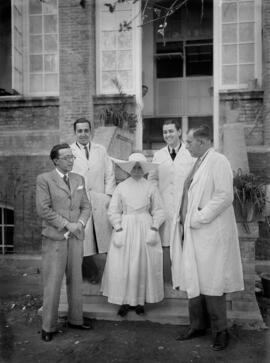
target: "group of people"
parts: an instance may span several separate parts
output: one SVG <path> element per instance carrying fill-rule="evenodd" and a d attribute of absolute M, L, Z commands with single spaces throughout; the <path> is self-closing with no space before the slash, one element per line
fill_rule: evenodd
<path fill-rule="evenodd" d="M 226 293 L 244 290 L 243 275 L 237 231 L 233 208 L 233 184 L 231 167 L 226 157 L 213 149 L 210 129 L 205 124 L 188 131 L 186 142 L 182 140 L 181 130 L 176 120 L 167 120 L 163 125 L 163 135 L 166 146 L 155 153 L 153 161 L 149 162 L 141 152 L 130 154 L 128 161 L 113 160 L 127 175 L 127 179 L 116 186 L 113 163 L 104 147 L 91 141 L 91 123 L 83 117 L 74 122 L 76 142 L 71 145 L 60 144 L 53 147 L 50 155 L 55 167 L 52 171 L 38 176 L 36 194 L 38 215 L 42 218 L 42 231 L 43 279 L 44 291 L 42 321 L 42 340 L 49 342 L 57 331 L 57 317 L 61 286 L 64 274 L 66 273 L 68 305 L 68 326 L 76 329 L 91 329 L 92 325 L 83 321 L 82 300 L 82 265 L 87 266 L 90 257 L 97 253 L 108 253 L 101 283 L 101 290 L 110 303 L 119 305 L 118 314 L 123 317 L 132 309 L 139 315 L 144 313 L 144 303 L 156 303 L 164 299 L 163 260 L 163 248 L 169 248 L 171 261 L 172 287 L 187 291 L 190 325 L 184 334 L 176 336 L 176 340 L 185 340 L 206 334 L 207 329 L 211 327 L 213 335 L 213 350 L 225 349 L 228 343 L 226 308 Z"/>

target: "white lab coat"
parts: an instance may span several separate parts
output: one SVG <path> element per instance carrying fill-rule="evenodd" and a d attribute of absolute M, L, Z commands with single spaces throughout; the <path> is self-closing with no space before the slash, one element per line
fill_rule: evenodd
<path fill-rule="evenodd" d="M 242 267 L 236 221 L 232 204 L 233 200 L 233 177 L 231 168 L 229 163 L 225 156 L 211 148 L 194 176 L 188 192 L 188 202 L 187 211 L 184 228 L 184 236 L 183 252 L 181 264 L 180 288 L 186 291 L 190 299 L 202 294 L 214 296 L 219 296 L 225 293 L 243 290 L 244 288 Z"/>
<path fill-rule="evenodd" d="M 152 161 L 160 164 L 157 171 L 149 173 L 148 180 L 154 183 L 159 189 L 164 206 L 165 216 L 165 223 L 161 226 L 160 231 L 162 246 L 170 246 L 171 269 L 172 273 L 172 283 L 174 288 L 179 287 L 180 261 L 182 252 L 181 243 L 181 234 L 179 222 L 179 216 L 184 184 L 186 178 L 190 172 L 195 162 L 195 159 L 191 157 L 190 153 L 185 147 L 183 142 L 174 160 L 172 160 L 167 146 L 156 152 Z"/>
<path fill-rule="evenodd" d="M 101 145 L 91 142 L 91 144 L 88 161 L 85 155 L 85 150 L 80 148 L 76 143 L 71 144 L 71 148 L 73 153 L 76 158 L 74 162 L 73 171 L 81 175 L 85 178 L 86 189 L 89 200 L 92 206 L 93 215 L 88 222 L 85 229 L 84 252 L 84 256 L 88 256 L 97 253 L 94 235 L 95 231 L 97 245 L 99 253 L 104 253 L 108 251 L 112 230 L 110 223 L 107 216 L 107 209 L 110 198 L 115 188 L 115 178 L 113 164 L 108 156 L 105 148 Z"/>

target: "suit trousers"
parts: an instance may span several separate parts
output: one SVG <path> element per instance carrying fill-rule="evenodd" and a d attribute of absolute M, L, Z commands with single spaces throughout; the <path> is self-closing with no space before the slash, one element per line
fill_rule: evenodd
<path fill-rule="evenodd" d="M 68 303 L 68 321 L 73 324 L 81 325 L 83 322 L 82 299 L 82 271 L 83 241 L 73 238 L 66 240 L 56 241 L 43 237 L 42 244 L 42 266 L 43 288 L 43 301 L 42 324 L 42 329 L 48 332 L 55 332 L 58 318 L 58 310 L 60 297 L 61 287 L 64 275 L 66 274 L 67 295 Z"/>
<path fill-rule="evenodd" d="M 197 297 L 190 299 L 188 305 L 189 309 L 190 323 L 191 327 L 195 329 L 206 329 L 211 327 L 213 334 L 227 329 L 227 321 L 226 302 L 226 298 L 224 293 L 222 296 L 217 296 L 201 295 Z"/>

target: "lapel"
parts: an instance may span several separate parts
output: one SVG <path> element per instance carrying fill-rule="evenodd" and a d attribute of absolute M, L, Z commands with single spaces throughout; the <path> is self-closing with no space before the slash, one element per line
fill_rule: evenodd
<path fill-rule="evenodd" d="M 69 175 L 70 187 L 70 191 L 72 195 L 78 186 L 77 181 L 72 172 L 70 172 Z"/>
<path fill-rule="evenodd" d="M 75 157 L 76 155 L 76 158 L 80 159 L 80 161 L 87 165 L 89 161 L 86 157 L 85 150 L 80 148 L 80 145 L 79 147 L 75 141 L 74 146 L 72 149 L 74 154 Z M 90 151 L 91 153 L 91 148 L 93 147 L 90 147 Z M 90 156 L 90 153 L 89 154 Z M 89 158 L 90 160 L 90 157 Z"/>
<path fill-rule="evenodd" d="M 186 151 L 185 146 L 183 142 L 181 142 L 181 146 L 176 155 L 175 160 L 176 160 L 185 156 L 187 149 Z"/>
<path fill-rule="evenodd" d="M 67 185 L 57 172 L 55 169 L 52 172 L 52 179 L 54 183 L 55 183 L 57 187 L 63 190 L 69 194 L 70 194 L 70 191 Z"/>
<path fill-rule="evenodd" d="M 169 151 L 168 144 L 165 148 L 166 158 L 169 163 L 170 161 L 170 164 L 173 164 L 174 161 L 172 159 Z M 177 158 L 177 155 L 176 156 Z"/>
<path fill-rule="evenodd" d="M 193 180 L 190 186 L 190 189 L 197 183 L 206 172 L 209 165 L 209 161 L 211 160 L 211 155 L 213 154 L 214 150 L 212 147 L 208 152 L 199 166 L 196 172 L 193 177 Z"/>

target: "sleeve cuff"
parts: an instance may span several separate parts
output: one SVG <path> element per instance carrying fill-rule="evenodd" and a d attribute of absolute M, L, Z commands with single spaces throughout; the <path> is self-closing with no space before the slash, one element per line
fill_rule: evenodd
<path fill-rule="evenodd" d="M 84 228 L 85 226 L 85 222 L 81 219 L 80 218 L 78 222 L 80 222 Z"/>

